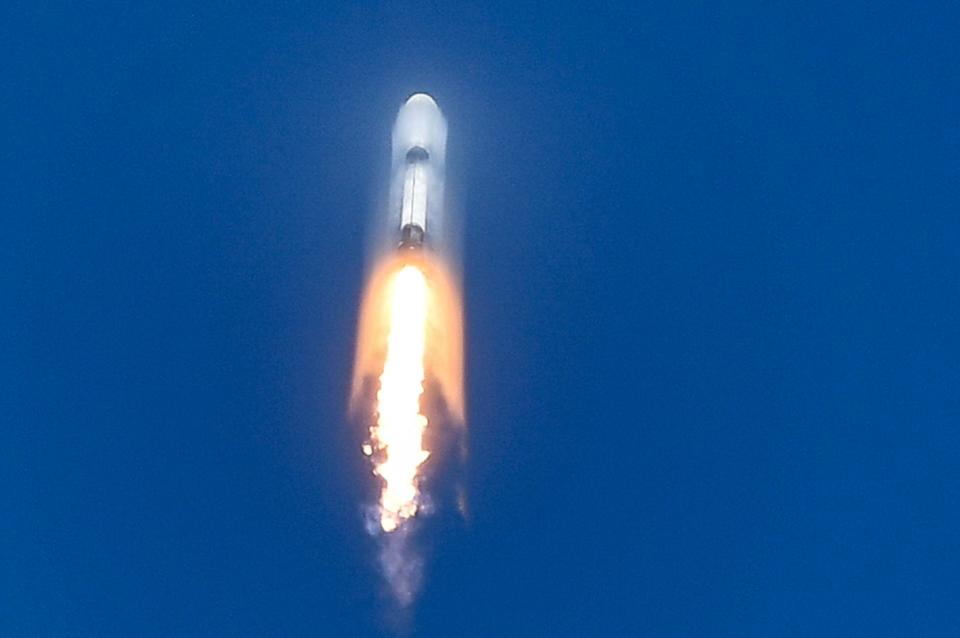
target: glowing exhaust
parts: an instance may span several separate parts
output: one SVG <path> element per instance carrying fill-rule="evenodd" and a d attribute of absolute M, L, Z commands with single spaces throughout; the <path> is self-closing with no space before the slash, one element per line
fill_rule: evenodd
<path fill-rule="evenodd" d="M 374 461 L 374 472 L 384 480 L 379 504 L 381 528 L 386 532 L 394 531 L 402 522 L 416 514 L 418 505 L 418 469 L 429 456 L 429 452 L 423 449 L 423 435 L 428 419 L 421 413 L 420 398 L 423 393 L 425 348 L 428 295 L 427 283 L 422 271 L 413 265 L 406 265 L 392 277 L 389 295 L 389 328 L 386 356 L 376 398 L 376 424 L 371 429 L 370 443 L 364 450 Z"/>

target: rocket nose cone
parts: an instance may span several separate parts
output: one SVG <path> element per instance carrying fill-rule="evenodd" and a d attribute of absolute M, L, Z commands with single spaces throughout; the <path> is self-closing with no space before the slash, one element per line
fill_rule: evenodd
<path fill-rule="evenodd" d="M 418 105 L 429 106 L 434 108 L 438 108 L 436 101 L 429 94 L 423 93 L 415 93 L 406 100 L 405 105 Z"/>

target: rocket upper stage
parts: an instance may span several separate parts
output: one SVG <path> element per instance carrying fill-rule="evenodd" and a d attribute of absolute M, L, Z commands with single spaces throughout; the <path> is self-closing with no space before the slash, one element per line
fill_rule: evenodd
<path fill-rule="evenodd" d="M 434 99 L 425 93 L 417 93 L 410 97 L 400 109 L 394 126 L 392 142 L 392 173 L 391 206 L 399 227 L 401 247 L 420 248 L 430 236 L 428 232 L 428 219 L 433 223 L 440 221 L 442 215 L 445 148 L 447 132 L 446 123 Z"/>

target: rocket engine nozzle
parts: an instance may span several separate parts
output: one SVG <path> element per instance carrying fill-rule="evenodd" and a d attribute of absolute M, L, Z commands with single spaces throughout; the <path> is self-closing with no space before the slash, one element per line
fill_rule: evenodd
<path fill-rule="evenodd" d="M 399 246 L 402 249 L 409 249 L 414 250 L 422 247 L 424 238 L 424 230 L 416 224 L 406 224 L 401 230 L 401 238 Z"/>

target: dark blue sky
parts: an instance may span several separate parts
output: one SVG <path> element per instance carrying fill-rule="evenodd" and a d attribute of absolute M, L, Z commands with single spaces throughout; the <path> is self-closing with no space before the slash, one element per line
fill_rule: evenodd
<path fill-rule="evenodd" d="M 666 636 L 955 635 L 960 633 L 960 432 L 959 10 L 950 2 L 684 3 L 592 7 L 558 4 L 547 10 L 485 2 L 453 8 L 443 3 L 364 9 L 295 2 L 278 7 L 123 3 L 7 10 L 3 148 L 4 418 L 0 472 L 0 633 L 7 636 L 378 635 L 379 583 L 359 514 L 362 466 L 345 417 L 367 216 L 386 186 L 391 120 L 408 93 L 434 93 L 447 115 L 450 207 L 468 217 L 465 253 L 472 524 L 437 536 L 417 614 L 417 636 Z"/>

